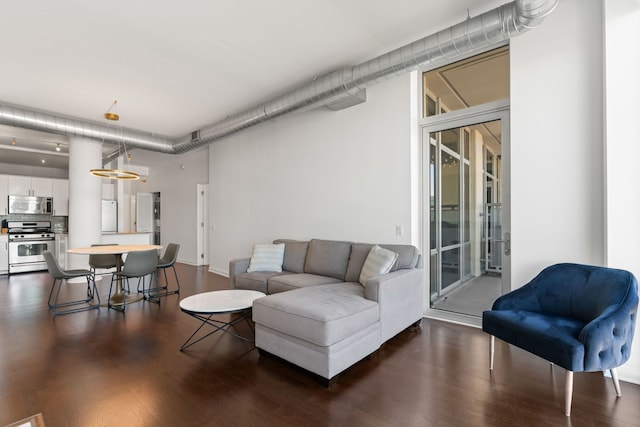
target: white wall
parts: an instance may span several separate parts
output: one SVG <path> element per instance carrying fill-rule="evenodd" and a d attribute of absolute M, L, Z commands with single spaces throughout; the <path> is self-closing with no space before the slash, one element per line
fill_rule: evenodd
<path fill-rule="evenodd" d="M 605 102 L 606 124 L 605 134 L 606 184 L 606 236 L 606 264 L 630 270 L 640 277 L 640 194 L 637 187 L 640 182 L 640 119 L 640 83 L 638 79 L 640 72 L 640 51 L 637 46 L 640 39 L 640 2 L 636 0 L 605 1 L 605 53 L 606 61 L 605 76 L 606 98 Z M 640 384 L 640 325 L 636 325 L 635 344 L 631 360 L 620 369 L 621 376 Z"/>
<path fill-rule="evenodd" d="M 602 265 L 604 261 L 604 220 L 602 115 L 603 111 L 601 7 L 599 1 L 583 2 L 576 0 L 564 0 L 539 28 L 513 39 L 511 43 L 511 189 L 512 285 L 517 287 L 529 280 L 545 266 L 562 261 Z"/>
<path fill-rule="evenodd" d="M 133 152 L 133 160 L 149 166 L 149 175 L 140 180 L 131 183 L 130 192 L 134 195 L 138 192 L 161 192 L 161 243 L 165 245 L 172 242 L 180 244 L 180 249 L 177 261 L 195 265 L 197 259 L 196 250 L 196 198 L 197 194 L 196 189 L 197 184 L 207 183 L 208 175 L 209 147 L 205 146 L 199 149 L 180 155 L 170 155 L 159 153 L 140 151 Z"/>
<path fill-rule="evenodd" d="M 640 176 L 637 166 L 638 151 L 638 91 L 633 95 L 628 91 L 637 88 L 638 53 L 632 40 L 639 41 L 636 22 L 634 38 L 621 36 L 624 53 L 617 56 L 613 68 L 629 66 L 628 57 L 635 57 L 635 68 L 625 81 L 624 72 L 617 76 L 615 95 L 607 87 L 607 105 L 620 121 L 610 122 L 616 129 L 605 142 L 605 106 L 603 64 L 605 60 L 603 38 L 603 1 L 562 0 L 553 14 L 547 18 L 541 27 L 511 40 L 511 54 L 512 252 L 512 285 L 517 288 L 528 281 L 546 265 L 564 261 L 628 268 L 637 275 L 640 271 L 640 250 L 638 241 L 640 197 L 636 189 Z M 640 346 L 636 340 L 631 360 L 618 371 L 622 379 L 640 383 Z M 638 2 L 626 0 L 627 8 L 638 10 Z M 605 151 L 609 157 L 609 167 L 605 169 Z M 631 107 L 631 114 L 617 115 Z"/>
<path fill-rule="evenodd" d="M 250 256 L 253 243 L 269 242 L 277 238 L 307 239 L 314 238 L 338 239 L 369 242 L 409 243 L 411 234 L 410 189 L 411 181 L 410 135 L 411 131 L 410 76 L 406 75 L 368 88 L 367 103 L 336 112 L 323 109 L 301 114 L 260 125 L 210 145 L 210 222 L 215 228 L 210 237 L 210 270 L 227 275 L 229 259 Z M 400 237 L 395 235 L 395 225 L 404 226 L 404 234 Z"/>

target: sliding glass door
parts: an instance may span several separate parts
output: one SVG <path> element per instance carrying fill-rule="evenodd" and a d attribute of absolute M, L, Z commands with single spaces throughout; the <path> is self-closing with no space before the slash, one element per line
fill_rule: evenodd
<path fill-rule="evenodd" d="M 503 197 L 508 186 L 503 175 L 504 143 L 502 136 L 508 123 L 508 111 L 498 110 L 481 115 L 492 120 L 477 122 L 478 116 L 465 118 L 463 113 L 452 114 L 456 120 L 433 120 L 433 124 L 422 127 L 424 186 L 424 201 L 428 203 L 428 215 L 424 218 L 429 244 L 429 308 L 469 316 L 479 316 L 484 309 L 489 309 L 494 299 L 503 293 L 502 273 L 506 258 L 504 251 L 504 226 L 508 221 L 508 211 L 503 204 Z"/>

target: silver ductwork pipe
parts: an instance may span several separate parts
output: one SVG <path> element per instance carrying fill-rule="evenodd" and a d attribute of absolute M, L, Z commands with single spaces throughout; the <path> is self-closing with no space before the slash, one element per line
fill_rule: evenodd
<path fill-rule="evenodd" d="M 537 26 L 557 7 L 559 0 L 517 0 L 487 12 L 382 55 L 354 67 L 341 69 L 315 79 L 283 95 L 176 139 L 171 139 L 131 129 L 114 129 L 94 123 L 41 112 L 35 112 L 19 107 L 0 104 L 0 124 L 65 135 L 86 137 L 114 143 L 124 143 L 127 147 L 174 154 L 183 153 L 269 120 L 295 112 L 326 106 L 338 108 L 362 102 L 367 86 L 383 81 L 424 66 L 435 68 L 464 58 L 476 52 L 482 52 L 503 43 L 512 37 Z"/>
<path fill-rule="evenodd" d="M 69 136 L 84 137 L 117 144 L 124 143 L 128 146 L 154 151 L 173 153 L 172 143 L 170 139 L 158 137 L 154 135 L 131 129 L 116 127 L 112 127 L 68 117 L 59 116 L 44 112 L 30 110 L 17 106 L 5 104 L 0 104 L 0 124 Z"/>

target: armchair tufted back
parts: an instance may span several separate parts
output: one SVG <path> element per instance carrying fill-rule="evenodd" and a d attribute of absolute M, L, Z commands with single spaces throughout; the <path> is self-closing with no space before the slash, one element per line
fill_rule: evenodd
<path fill-rule="evenodd" d="M 608 369 L 619 366 L 629 358 L 635 329 L 638 305 L 638 286 L 636 278 L 628 271 L 596 266 L 563 263 L 547 267 L 526 285 L 500 297 L 494 302 L 493 310 L 502 310 L 537 313 L 575 320 L 583 324 L 575 337 L 584 347 L 584 354 L 570 361 L 564 359 L 565 354 L 555 357 L 553 351 L 524 343 L 517 344 L 525 349 L 548 359 L 568 369 L 580 371 L 591 371 Z"/>
<path fill-rule="evenodd" d="M 600 316 L 617 310 L 625 303 L 637 306 L 638 298 L 637 283 L 635 277 L 628 271 L 588 265 L 561 263 L 546 268 L 526 285 L 516 291 L 521 298 L 517 308 L 531 311 L 548 313 L 560 316 L 567 316 L 587 323 Z M 509 302 L 501 302 L 499 298 L 494 305 L 494 309 L 508 309 L 512 307 L 505 307 Z"/>

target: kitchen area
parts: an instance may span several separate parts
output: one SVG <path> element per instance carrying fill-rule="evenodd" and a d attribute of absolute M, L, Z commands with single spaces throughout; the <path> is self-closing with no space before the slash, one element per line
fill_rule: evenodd
<path fill-rule="evenodd" d="M 16 274 L 35 271 L 42 271 L 47 269 L 42 252 L 47 251 L 53 252 L 62 268 L 69 268 L 67 252 L 69 239 L 69 184 L 67 179 L 47 178 L 0 174 L 0 274 Z M 153 244 L 160 239 L 160 193 L 138 193 L 129 198 L 129 206 L 123 206 L 121 210 L 113 195 L 113 185 L 107 183 L 103 185 L 101 218 L 95 218 L 102 223 L 101 241 L 96 243 L 119 244 Z"/>

